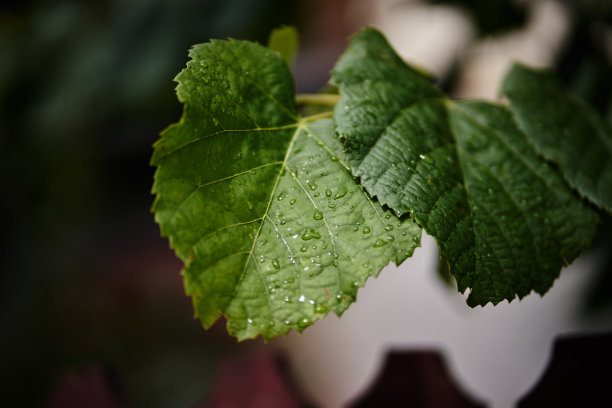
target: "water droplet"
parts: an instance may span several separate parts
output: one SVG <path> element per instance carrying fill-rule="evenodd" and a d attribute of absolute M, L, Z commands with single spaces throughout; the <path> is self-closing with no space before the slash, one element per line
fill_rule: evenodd
<path fill-rule="evenodd" d="M 272 264 L 276 270 L 280 269 L 280 264 L 278 260 L 279 259 L 274 259 L 272 260 Z"/>
<path fill-rule="evenodd" d="M 281 225 L 285 225 L 286 224 L 286 220 L 284 219 L 283 218 L 280 222 Z"/>
<path fill-rule="evenodd" d="M 291 204 L 289 205 L 293 205 L 297 202 L 296 201 L 295 199 L 291 199 L 289 203 Z"/>
<path fill-rule="evenodd" d="M 331 189 L 327 188 L 325 193 L 327 197 L 331 197 L 332 196 L 332 192 Z"/>
<path fill-rule="evenodd" d="M 326 306 L 322 304 L 315 304 L 313 308 L 313 311 L 316 313 L 322 314 L 327 312 L 328 310 L 327 306 Z"/>
<path fill-rule="evenodd" d="M 346 186 L 340 186 L 336 194 L 335 194 L 333 198 L 336 200 L 346 196 L 346 195 L 348 191 Z"/>
<path fill-rule="evenodd" d="M 332 162 L 336 162 L 338 161 L 338 157 L 334 155 L 332 155 L 331 157 L 330 155 L 330 159 Z"/>
<path fill-rule="evenodd" d="M 253 319 L 249 318 L 247 318 L 247 322 L 249 325 L 253 324 Z"/>
<path fill-rule="evenodd" d="M 301 295 L 298 299 L 299 302 L 302 303 L 304 302 L 306 298 L 305 297 L 304 295 Z"/>
<path fill-rule="evenodd" d="M 363 234 L 367 234 L 371 232 L 371 230 L 368 226 L 364 226 L 363 229 Z"/>
<path fill-rule="evenodd" d="M 277 200 L 279 201 L 281 201 L 287 196 L 287 192 L 282 192 L 277 196 Z"/>
<path fill-rule="evenodd" d="M 303 240 L 319 239 L 321 237 L 320 234 L 312 229 L 308 229 L 301 236 Z"/>
<path fill-rule="evenodd" d="M 298 321 L 298 327 L 299 329 L 303 329 L 310 325 L 311 324 L 311 320 L 307 318 L 304 318 Z"/>
<path fill-rule="evenodd" d="M 310 190 L 314 191 L 315 190 L 319 187 L 318 186 L 314 181 L 307 181 L 307 185 L 309 186 Z"/>
<path fill-rule="evenodd" d="M 387 244 L 388 243 L 380 239 L 376 240 L 376 241 L 373 246 L 376 247 L 381 247 Z"/>
<path fill-rule="evenodd" d="M 249 210 L 253 210 L 254 206 L 253 205 L 250 201 L 247 201 L 247 206 Z"/>
<path fill-rule="evenodd" d="M 388 224 L 387 224 L 385 228 L 386 231 L 391 231 L 395 228 L 392 225 Z"/>
<path fill-rule="evenodd" d="M 307 251 L 307 247 L 305 246 L 303 246 L 300 248 L 300 252 L 305 252 Z"/>
<path fill-rule="evenodd" d="M 260 263 L 263 263 L 265 259 L 264 256 L 265 255 L 260 255 L 260 261 L 259 259 Z"/>
<path fill-rule="evenodd" d="M 321 220 L 323 218 L 323 214 L 318 210 L 317 209 L 314 213 L 313 218 L 316 220 Z"/>
<path fill-rule="evenodd" d="M 394 241 L 394 237 L 390 235 L 389 234 L 386 238 L 388 242 L 392 242 Z"/>
<path fill-rule="evenodd" d="M 359 226 L 355 225 L 353 228 L 353 231 L 358 231 L 359 230 Z"/>
<path fill-rule="evenodd" d="M 314 197 L 319 197 L 320 195 L 320 193 L 319 192 L 315 192 L 314 195 Z"/>

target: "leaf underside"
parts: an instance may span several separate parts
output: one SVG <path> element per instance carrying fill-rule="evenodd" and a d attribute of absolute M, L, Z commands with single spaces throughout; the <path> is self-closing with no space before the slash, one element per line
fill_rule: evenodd
<path fill-rule="evenodd" d="M 598 217 L 569 190 L 555 171 L 538 156 L 506 107 L 481 101 L 450 101 L 431 82 L 429 78 L 403 63 L 379 32 L 368 28 L 353 37 L 349 46 L 333 70 L 331 82 L 339 88 L 342 97 L 334 112 L 338 135 L 343 137 L 351 170 L 368 192 L 400 215 L 408 214 L 438 241 L 442 257 L 447 260 L 461 292 L 471 288 L 467 303 L 473 306 L 524 296 L 534 290 L 542 295 L 548 290 L 562 267 L 577 257 L 581 250 L 588 246 L 594 234 Z"/>
<path fill-rule="evenodd" d="M 293 81 L 284 60 L 276 53 L 254 43 L 232 40 L 212 42 L 194 47 L 190 53 L 191 60 L 177 78 L 177 95 L 185 107 L 181 121 L 165 130 L 156 145 L 152 163 L 157 167 L 153 191 L 157 195 L 153 210 L 163 235 L 169 237 L 171 245 L 185 264 L 183 274 L 187 293 L 192 297 L 196 314 L 208 328 L 223 314 L 227 319 L 229 332 L 240 339 L 262 336 L 269 339 L 295 329 L 300 331 L 331 311 L 339 315 L 354 301 L 357 289 L 391 261 L 398 264 L 411 255 L 420 240 L 421 229 L 410 219 L 402 220 L 370 199 L 351 175 L 331 119 L 299 118 L 294 101 Z"/>

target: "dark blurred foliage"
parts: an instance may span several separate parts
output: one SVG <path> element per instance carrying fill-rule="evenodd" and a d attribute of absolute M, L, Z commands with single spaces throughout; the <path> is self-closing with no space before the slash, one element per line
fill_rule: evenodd
<path fill-rule="evenodd" d="M 428 0 L 429 3 L 436 4 L 448 4 L 459 7 L 464 10 L 470 15 L 479 34 L 483 36 L 498 34 L 501 32 L 518 28 L 526 22 L 526 12 L 525 5 L 516 1 L 510 0 Z"/>
<path fill-rule="evenodd" d="M 599 334 L 566 336 L 559 337 L 555 342 L 550 362 L 539 381 L 517 404 L 518 408 L 545 407 L 574 408 L 572 407 L 608 407 L 612 405 L 612 394 L 609 387 L 612 377 L 610 369 L 612 365 L 612 351 L 609 347 L 612 343 L 612 333 Z"/>
<path fill-rule="evenodd" d="M 265 43 L 270 30 L 282 24 L 299 24 L 297 6 L 292 2 L 235 0 L 213 1 L 180 0 L 52 1 L 2 3 L 0 14 L 0 210 L 3 220 L 0 290 L 0 385 L 1 405 L 25 407 L 43 404 L 65 373 L 96 363 L 113 372 L 126 400 L 139 407 L 189 407 L 202 396 L 209 384 L 212 369 L 218 356 L 237 347 L 221 325 L 207 333 L 193 317 L 190 301 L 183 293 L 179 265 L 150 215 L 153 168 L 148 165 L 153 143 L 163 128 L 179 119 L 182 109 L 175 96 L 173 78 L 186 63 L 188 47 L 217 36 L 249 39 Z"/>
<path fill-rule="evenodd" d="M 612 32 L 612 2 L 605 0 L 563 0 L 562 2 L 567 6 L 571 17 L 572 29 L 568 40 L 557 61 L 557 71 L 572 92 L 598 110 L 600 114 L 608 119 L 608 123 L 612 126 L 612 63 L 610 51 L 606 49 L 606 31 Z M 601 220 L 597 235 L 594 240 L 593 249 L 604 255 L 601 264 L 597 266 L 598 270 L 587 294 L 584 309 L 586 313 L 600 313 L 612 308 L 612 252 L 612 215 L 600 211 Z"/>

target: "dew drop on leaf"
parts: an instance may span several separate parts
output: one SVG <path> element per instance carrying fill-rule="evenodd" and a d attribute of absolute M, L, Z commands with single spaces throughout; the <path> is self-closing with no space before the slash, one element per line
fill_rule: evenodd
<path fill-rule="evenodd" d="M 311 323 L 310 319 L 306 318 L 304 318 L 298 321 L 298 327 L 299 329 L 303 329 L 310 325 Z"/>
<path fill-rule="evenodd" d="M 313 311 L 316 313 L 322 314 L 327 312 L 328 310 L 328 309 L 325 305 L 321 304 L 315 304 L 313 308 Z"/>
<path fill-rule="evenodd" d="M 303 240 L 319 239 L 320 238 L 320 234 L 312 229 L 308 229 L 301 236 Z"/>
<path fill-rule="evenodd" d="M 387 244 L 388 243 L 380 239 L 379 239 L 377 240 L 376 240 L 373 246 L 376 247 L 381 247 Z"/>

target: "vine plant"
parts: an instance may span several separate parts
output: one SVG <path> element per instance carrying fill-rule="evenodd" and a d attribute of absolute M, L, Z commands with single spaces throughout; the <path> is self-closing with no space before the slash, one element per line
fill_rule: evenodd
<path fill-rule="evenodd" d="M 267 340 L 295 329 L 300 331 L 332 311 L 340 316 L 356 298 L 357 289 L 390 262 L 400 265 L 420 243 L 422 229 L 435 238 L 461 293 L 468 291 L 467 303 L 472 306 L 521 298 L 533 291 L 543 295 L 558 277 L 561 268 L 574 260 L 592 241 L 599 218 L 596 211 L 612 211 L 612 133 L 609 126 L 586 105 L 569 94 L 552 73 L 515 64 L 506 77 L 501 91 L 510 103 L 452 100 L 433 84 L 432 77 L 404 63 L 378 31 L 368 27 L 355 35 L 332 71 L 330 82 L 340 94 L 296 95 L 289 67 L 297 46 L 295 32 L 285 28 L 274 32 L 268 47 L 247 41 L 217 40 L 191 48 L 188 66 L 176 77 L 178 99 L 185 105 L 181 120 L 167 128 L 156 143 L 151 163 L 157 167 L 153 189 L 156 198 L 153 209 L 161 231 L 184 264 L 183 274 L 186 292 L 192 297 L 196 315 L 207 329 L 223 314 L 227 319 L 229 332 L 240 340 L 260 336 Z M 305 103 L 330 107 L 312 116 L 303 116 L 297 107 Z"/>

